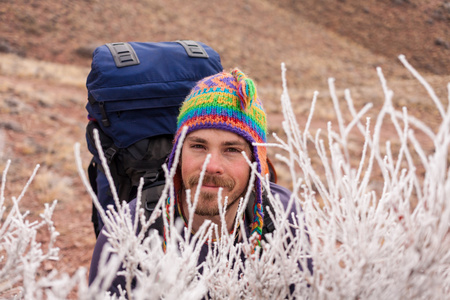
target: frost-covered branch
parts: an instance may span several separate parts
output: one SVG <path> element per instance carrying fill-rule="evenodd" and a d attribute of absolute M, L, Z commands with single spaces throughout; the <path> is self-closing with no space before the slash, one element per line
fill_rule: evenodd
<path fill-rule="evenodd" d="M 322 165 L 318 169 L 309 163 L 313 152 L 306 153 L 306 140 L 311 136 L 308 131 L 303 132 L 303 139 L 298 137 L 298 130 L 285 130 L 288 142 L 282 142 L 286 151 L 284 161 L 296 162 L 306 178 L 302 193 L 298 195 L 298 200 L 303 203 L 306 223 L 311 241 L 311 256 L 314 262 L 314 272 L 311 286 L 313 298 L 326 299 L 345 299 L 349 298 L 368 299 L 391 299 L 414 298 L 439 299 L 446 297 L 450 290 L 450 280 L 449 275 L 450 259 L 450 184 L 448 163 L 450 139 L 450 109 L 446 112 L 429 85 L 425 86 L 441 114 L 443 121 L 436 134 L 422 123 L 409 116 L 405 107 L 402 112 L 396 112 L 392 104 L 393 92 L 389 89 L 380 68 L 378 71 L 385 96 L 385 104 L 379 114 L 374 127 L 374 133 L 370 135 L 368 122 L 365 131 L 359 121 L 363 113 L 356 111 L 347 91 L 346 99 L 354 119 L 347 126 L 337 108 L 339 132 L 335 132 L 330 124 L 328 128 L 328 149 L 318 133 L 314 141 L 316 153 Z M 347 142 L 348 134 L 354 125 L 358 126 L 365 140 L 360 162 L 356 165 L 351 161 Z M 380 143 L 385 117 L 391 120 L 400 142 L 396 155 L 388 142 L 383 153 Z M 415 137 L 414 130 L 423 132 L 433 141 L 435 148 L 427 155 Z M 370 184 L 374 179 L 384 182 L 383 191 L 373 189 Z M 334 108 L 338 107 L 333 81 L 329 81 Z M 417 174 L 417 168 L 422 168 L 425 174 L 423 178 Z M 425 83 L 424 79 L 414 72 L 421 83 Z M 375 166 L 381 170 L 381 175 L 374 172 Z M 413 69 L 401 58 L 409 70 Z M 418 155 L 420 159 L 413 160 L 413 155 Z M 284 98 L 289 98 L 285 89 Z M 292 109 L 283 109 L 288 112 Z M 291 118 L 288 114 L 285 119 Z"/>
<path fill-rule="evenodd" d="M 40 221 L 30 221 L 27 212 L 21 212 L 19 206 L 28 185 L 17 199 L 12 198 L 9 210 L 4 196 L 8 163 L 3 174 L 0 198 L 0 253 L 0 296 L 33 299 L 65 299 L 71 290 L 78 289 L 79 299 L 201 299 L 205 297 L 221 299 L 445 299 L 450 293 L 450 180 L 449 156 L 450 140 L 450 103 L 447 108 L 417 71 L 401 55 L 400 60 L 426 89 L 442 120 L 438 129 L 429 128 L 425 121 L 410 116 L 407 109 L 396 110 L 394 95 L 381 70 L 377 69 L 384 98 L 384 104 L 374 119 L 364 117 L 374 107 L 369 103 L 357 111 L 349 90 L 345 90 L 344 101 L 353 120 L 345 120 L 333 79 L 328 80 L 331 100 L 337 115 L 337 124 L 328 123 L 326 128 L 312 132 L 312 122 L 319 94 L 314 92 L 310 113 L 303 129 L 298 124 L 289 96 L 284 66 L 282 67 L 283 89 L 281 98 L 284 136 L 274 136 L 275 142 L 267 145 L 276 149 L 275 158 L 287 165 L 291 179 L 292 195 L 285 209 L 277 195 L 273 195 L 267 178 L 262 177 L 249 159 L 251 174 L 249 189 L 240 202 L 233 232 L 239 232 L 242 243 L 234 243 L 235 235 L 225 231 L 224 207 L 220 206 L 221 226 L 206 221 L 195 234 L 191 234 L 193 214 L 199 196 L 196 191 L 186 191 L 189 205 L 186 223 L 174 218 L 174 202 L 166 199 L 173 199 L 175 194 L 173 181 L 181 149 L 181 141 L 171 170 L 164 166 L 166 181 L 162 195 L 151 216 L 147 220 L 138 200 L 134 215 L 129 205 L 119 201 L 116 190 L 112 190 L 117 208 L 104 211 L 91 188 L 82 166 L 78 144 L 75 152 L 80 175 L 102 218 L 109 243 L 100 257 L 97 277 L 89 287 L 85 280 L 86 273 L 82 268 L 72 277 L 54 272 L 39 278 L 36 273 L 42 261 L 57 258 L 57 249 L 54 245 L 57 233 L 50 218 L 56 204 L 46 205 Z M 244 222 L 244 214 L 256 177 L 262 182 L 271 205 L 263 209 L 274 222 L 275 231 L 265 236 L 260 247 L 255 247 L 254 239 L 239 225 Z M 117 295 L 111 296 L 107 291 L 117 274 L 125 277 L 126 284 Z M 36 238 L 37 229 L 48 228 L 51 243 L 45 252 Z M 152 224 L 162 216 L 166 237 L 165 244 L 157 231 L 148 231 Z M 201 250 L 204 243 L 208 243 L 208 253 L 204 261 L 198 265 Z M 356 137 L 361 143 L 357 149 L 350 147 Z M 384 132 L 388 131 L 396 137 L 387 141 Z M 430 141 L 433 149 L 425 148 L 424 138 Z M 104 169 L 108 169 L 99 147 Z M 140 185 L 138 199 L 143 194 Z"/>
<path fill-rule="evenodd" d="M 127 287 L 127 295 L 134 299 L 184 298 L 199 299 L 207 295 L 216 299 L 265 299 L 282 298 L 341 299 L 354 298 L 363 299 L 444 298 L 450 291 L 450 225 L 450 187 L 448 162 L 450 137 L 450 109 L 445 110 L 429 86 L 425 85 L 442 118 L 442 124 L 435 133 L 425 123 L 410 116 L 406 108 L 398 112 L 393 105 L 393 95 L 380 69 L 377 70 L 385 97 L 384 104 L 374 122 L 363 116 L 373 108 L 369 103 L 357 112 L 349 91 L 345 91 L 345 101 L 353 119 L 346 123 L 340 108 L 333 80 L 329 80 L 329 89 L 338 120 L 337 129 L 329 121 L 324 138 L 321 129 L 314 135 L 309 131 L 318 94 L 314 93 L 310 114 L 304 130 L 298 125 L 290 100 L 283 66 L 283 93 L 281 97 L 285 138 L 275 136 L 276 143 L 266 144 L 279 150 L 275 157 L 289 167 L 292 183 L 292 196 L 286 210 L 277 197 L 271 194 L 269 182 L 257 173 L 255 165 L 248 161 L 252 169 L 252 179 L 258 176 L 268 193 L 271 208 L 264 208 L 274 221 L 275 231 L 265 237 L 261 247 L 254 252 L 252 238 L 241 229 L 242 243 L 233 244 L 234 236 L 210 223 L 206 223 L 194 236 L 190 237 L 191 222 L 198 195 L 195 191 L 187 191 L 187 197 L 195 197 L 189 208 L 188 228 L 173 218 L 173 203 L 168 207 L 169 216 L 164 222 L 168 235 L 166 251 L 162 250 L 160 237 L 154 231 L 147 237 L 143 234 L 133 235 L 133 230 L 140 227 L 129 223 L 127 205 L 120 205 L 117 213 L 107 213 L 105 222 L 112 249 L 124 266 L 128 281 L 134 278 L 136 285 L 134 291 Z M 151 222 L 164 210 L 163 204 L 168 194 L 173 196 L 174 189 L 172 181 L 174 170 L 166 170 L 166 186 Z M 399 143 L 395 148 L 389 140 L 381 145 L 388 118 Z M 353 128 L 359 129 L 361 144 L 359 154 L 349 147 L 349 139 L 356 134 Z M 433 141 L 434 149 L 427 152 L 416 137 L 419 131 Z M 204 262 L 197 266 L 201 245 L 210 240 L 208 253 Z M 242 222 L 242 214 L 250 193 L 241 202 L 238 211 L 237 223 Z M 424 80 L 410 65 L 406 65 L 424 85 Z M 222 236 L 217 242 L 211 243 L 212 237 Z M 312 262 L 315 268 L 312 274 L 308 267 Z M 143 220 L 141 212 L 134 220 Z M 418 174 L 418 169 L 423 170 L 424 177 Z M 376 185 L 377 181 L 383 184 L 381 189 Z"/>
<path fill-rule="evenodd" d="M 61 278 L 56 271 L 46 275 L 42 275 L 42 264 L 46 261 L 58 259 L 59 249 L 54 245 L 59 234 L 55 229 L 52 217 L 57 202 L 56 200 L 51 204 L 45 204 L 44 212 L 40 214 L 40 220 L 31 220 L 29 212 L 22 212 L 19 206 L 20 200 L 24 198 L 27 190 L 37 172 L 39 164 L 35 169 L 18 198 L 12 196 L 10 204 L 5 197 L 5 193 L 7 174 L 10 164 L 8 160 L 3 172 L 0 199 L 0 297 L 4 299 L 44 299 L 53 298 L 64 299 L 75 286 L 86 280 L 79 275 L 71 278 L 64 274 Z M 39 229 L 46 229 L 49 236 L 49 240 L 45 250 L 39 239 Z"/>

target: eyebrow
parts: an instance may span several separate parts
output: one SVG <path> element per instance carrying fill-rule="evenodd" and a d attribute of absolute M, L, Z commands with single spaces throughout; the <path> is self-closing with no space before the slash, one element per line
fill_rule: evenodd
<path fill-rule="evenodd" d="M 189 136 L 184 139 L 187 141 L 201 143 L 206 143 L 208 142 L 204 139 L 196 136 Z"/>
<path fill-rule="evenodd" d="M 249 144 L 245 141 L 233 140 L 229 141 L 227 141 L 223 143 L 221 143 L 225 146 L 245 146 Z"/>

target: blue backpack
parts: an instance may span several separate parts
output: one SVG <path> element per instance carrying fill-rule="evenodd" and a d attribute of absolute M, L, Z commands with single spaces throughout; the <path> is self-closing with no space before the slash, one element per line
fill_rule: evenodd
<path fill-rule="evenodd" d="M 219 54 L 207 45 L 199 42 L 183 41 L 148 43 L 131 42 L 127 43 L 112 43 L 98 47 L 93 54 L 91 70 L 87 78 L 88 101 L 86 108 L 88 112 L 89 122 L 86 129 L 87 145 L 93 157 L 88 169 L 91 184 L 102 206 L 106 210 L 108 205 L 115 205 L 96 149 L 93 135 L 94 129 L 98 130 L 101 144 L 104 152 L 121 201 L 130 201 L 135 198 L 140 178 L 144 177 L 144 187 L 163 187 L 164 175 L 161 167 L 172 148 L 172 142 L 176 129 L 176 122 L 180 106 L 196 82 L 203 78 L 223 71 Z M 97 237 L 103 225 L 94 206 L 92 219 L 94 228 Z M 155 199 L 146 199 L 149 206 L 159 198 L 158 190 L 153 194 Z"/>

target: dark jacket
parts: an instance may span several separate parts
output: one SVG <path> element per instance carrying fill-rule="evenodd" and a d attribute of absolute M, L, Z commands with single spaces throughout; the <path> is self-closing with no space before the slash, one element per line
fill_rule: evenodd
<path fill-rule="evenodd" d="M 89 284 L 91 284 L 95 278 L 97 274 L 98 270 L 98 264 L 102 250 L 107 242 L 107 238 L 102 231 L 98 237 L 96 245 L 94 249 L 93 256 L 91 261 L 89 277 Z M 283 187 L 273 183 L 269 183 L 271 184 L 271 190 L 274 195 L 278 193 L 280 200 L 283 204 L 286 210 L 291 194 L 291 192 Z M 124 288 L 125 286 L 125 278 L 122 276 L 117 276 L 109 290 L 113 293 L 118 294 L 118 290 L 117 286 L 120 285 Z M 208 250 L 208 246 L 206 244 L 202 247 L 199 259 L 199 264 L 205 260 Z M 134 216 L 136 205 L 136 199 L 129 203 L 130 205 L 131 216 Z M 250 232 L 250 225 L 248 221 L 246 222 L 249 218 L 245 218 L 244 222 L 248 235 Z M 308 267 L 312 270 L 312 264 L 311 267 L 308 263 Z"/>

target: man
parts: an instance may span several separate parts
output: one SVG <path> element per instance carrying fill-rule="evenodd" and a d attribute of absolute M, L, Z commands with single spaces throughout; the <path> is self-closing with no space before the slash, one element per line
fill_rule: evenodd
<path fill-rule="evenodd" d="M 186 190 L 190 189 L 194 195 L 199 188 L 199 198 L 193 219 L 192 230 L 197 231 L 206 219 L 218 225 L 220 233 L 221 219 L 219 213 L 218 194 L 219 188 L 222 188 L 222 206 L 227 202 L 225 220 L 228 233 L 233 230 L 240 199 L 245 195 L 251 174 L 249 166 L 242 153 L 255 162 L 259 173 L 264 176 L 269 173 L 265 147 L 253 143 L 266 143 L 266 115 L 256 92 L 256 88 L 252 80 L 248 78 L 239 70 L 235 69 L 231 73 L 223 72 L 206 78 L 197 83 L 182 105 L 178 118 L 178 129 L 174 139 L 174 147 L 168 159 L 169 168 L 173 165 L 182 130 L 187 126 L 187 131 L 182 145 L 180 162 L 174 178 L 176 217 L 180 217 L 187 221 L 189 203 L 194 197 L 187 198 Z M 255 240 L 258 245 L 262 237 L 264 225 L 263 202 L 263 191 L 261 182 L 257 177 L 253 189 L 254 197 L 249 217 L 243 220 L 248 236 L 255 235 Z M 107 240 L 104 235 L 100 234 L 93 256 L 90 273 L 90 283 L 97 275 L 97 266 L 101 251 Z M 275 184 L 271 184 L 271 192 L 278 195 L 286 208 L 290 196 L 289 191 Z M 198 185 L 205 160 L 209 159 L 201 186 Z M 115 281 L 114 285 L 120 284 L 124 286 L 123 278 Z M 135 200 L 129 204 L 133 210 L 136 205 Z M 236 232 L 236 243 L 241 237 Z M 200 262 L 205 258 L 203 252 Z M 112 291 L 118 291 L 112 286 Z"/>

